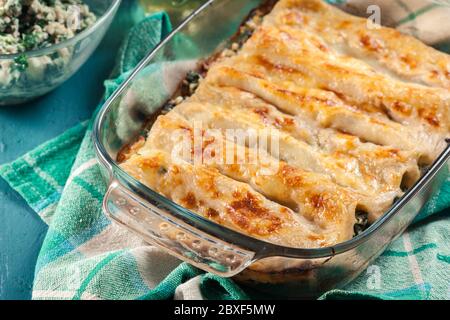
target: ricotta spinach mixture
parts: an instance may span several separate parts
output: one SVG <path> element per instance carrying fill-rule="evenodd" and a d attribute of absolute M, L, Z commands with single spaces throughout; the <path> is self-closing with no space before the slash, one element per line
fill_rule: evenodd
<path fill-rule="evenodd" d="M 0 59 L 0 86 L 4 87 L 17 84 L 22 80 L 37 80 L 42 81 L 46 77 L 50 77 L 52 72 L 61 71 L 71 58 L 71 48 L 59 49 L 50 55 L 27 58 L 23 52 L 48 47 L 70 38 L 94 24 L 96 20 L 95 14 L 90 11 L 89 7 L 80 0 L 0 0 L 0 54 L 20 54 L 15 59 Z"/>

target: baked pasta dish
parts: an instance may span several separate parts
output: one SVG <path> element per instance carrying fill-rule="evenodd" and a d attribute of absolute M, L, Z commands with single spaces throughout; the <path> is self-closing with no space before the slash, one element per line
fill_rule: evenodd
<path fill-rule="evenodd" d="M 147 134 L 122 152 L 119 160 L 123 169 L 152 189 L 193 212 L 234 230 L 271 243 L 300 248 L 314 248 L 330 246 L 349 240 L 382 215 L 420 178 L 422 169 L 430 165 L 446 147 L 449 134 L 450 82 L 450 56 L 429 47 L 414 38 L 385 27 L 370 28 L 366 19 L 352 16 L 320 0 L 280 0 L 268 9 L 257 9 L 241 28 L 233 43 L 206 62 L 199 73 L 190 72 L 180 90 L 181 96 L 168 103 Z M 229 130 L 252 133 L 243 139 L 230 138 Z M 224 150 L 232 152 L 232 161 L 223 161 Z M 189 146 L 187 153 L 179 148 L 181 140 Z M 270 141 L 263 145 L 254 141 Z"/>

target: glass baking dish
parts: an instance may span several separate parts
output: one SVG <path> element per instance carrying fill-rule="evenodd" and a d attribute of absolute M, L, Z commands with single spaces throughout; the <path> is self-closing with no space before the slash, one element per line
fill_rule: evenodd
<path fill-rule="evenodd" d="M 136 233 L 150 243 L 159 246 L 169 253 L 203 270 L 225 277 L 234 277 L 237 281 L 287 297 L 315 297 L 326 291 L 343 286 L 359 275 L 385 248 L 409 226 L 424 205 L 438 190 L 449 174 L 450 145 L 424 174 L 421 179 L 378 220 L 363 233 L 348 241 L 331 247 L 312 249 L 286 247 L 264 242 L 219 225 L 180 206 L 145 186 L 122 170 L 118 165 L 116 158 L 121 149 L 135 138 L 168 100 L 175 94 L 177 87 L 174 83 L 180 83 L 188 71 L 195 67 L 197 62 L 204 60 L 221 48 L 225 48 L 251 10 L 263 4 L 263 0 L 236 1 L 232 0 L 208 1 L 190 16 L 162 42 L 144 58 L 123 84 L 107 101 L 97 116 L 93 136 L 96 151 L 105 178 L 109 186 L 104 198 L 103 207 L 106 214 L 114 221 Z"/>

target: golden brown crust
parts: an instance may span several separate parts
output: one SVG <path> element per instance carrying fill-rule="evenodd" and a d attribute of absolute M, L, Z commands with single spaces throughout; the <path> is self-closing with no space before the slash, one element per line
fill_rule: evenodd
<path fill-rule="evenodd" d="M 403 80 L 440 88 L 450 89 L 450 59 L 448 55 L 425 45 L 425 44 L 413 37 L 405 35 L 394 29 L 384 27 L 378 28 L 369 28 L 367 20 L 353 16 L 338 10 L 318 0 L 297 0 L 295 1 L 280 1 L 272 13 L 270 20 L 278 25 L 285 25 L 319 34 L 327 45 L 333 47 L 339 47 L 344 50 L 359 58 L 370 60 L 376 68 L 388 71 L 393 75 Z M 310 10 L 311 5 L 318 10 Z"/>
<path fill-rule="evenodd" d="M 347 15 L 319 0 L 281 0 L 239 51 L 222 56 L 210 65 L 207 75 L 201 82 L 195 94 L 155 122 L 145 142 L 141 140 L 127 151 L 122 166 L 129 173 L 169 199 L 211 220 L 263 240 L 283 245 L 307 248 L 329 246 L 352 238 L 356 210 L 368 211 L 370 220 L 375 220 L 391 206 L 395 198 L 403 194 L 403 188 L 411 186 L 419 178 L 419 164 L 430 164 L 444 148 L 450 126 L 449 115 L 450 100 L 449 57 L 426 46 L 414 39 L 387 28 L 368 30 L 364 20 Z M 225 129 L 269 129 L 279 140 L 279 159 L 267 148 L 262 157 L 249 143 L 229 142 Z M 186 158 L 173 158 L 178 142 L 174 137 L 179 130 L 191 144 Z M 231 163 L 219 162 L 222 147 L 228 144 L 240 152 Z M 254 273 L 275 270 L 273 261 L 267 264 L 254 265 Z M 196 123 L 201 123 L 200 135 L 203 139 L 200 145 L 195 145 Z M 261 157 L 265 161 L 258 164 L 242 161 Z M 278 168 L 269 175 L 266 170 L 276 164 Z M 208 129 L 219 131 L 215 136 L 208 136 Z M 194 161 L 199 153 L 202 162 Z"/>
<path fill-rule="evenodd" d="M 298 215 L 290 209 L 267 199 L 248 185 L 221 174 L 217 169 L 205 166 L 194 166 L 186 162 L 178 164 L 173 163 L 169 155 L 162 151 L 150 150 L 144 156 L 138 155 L 132 156 L 128 161 L 122 164 L 122 168 L 153 189 L 181 205 L 188 207 L 195 212 L 236 230 L 266 241 L 290 246 L 313 247 L 318 244 L 326 246 L 346 238 L 348 234 L 340 234 L 336 231 L 325 233 L 312 222 Z M 344 223 L 345 229 L 353 223 Z M 349 218 L 348 214 L 342 218 Z"/>

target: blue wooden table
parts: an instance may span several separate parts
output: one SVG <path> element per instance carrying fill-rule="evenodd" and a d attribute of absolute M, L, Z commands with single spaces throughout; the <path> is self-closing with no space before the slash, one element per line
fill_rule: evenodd
<path fill-rule="evenodd" d="M 111 28 L 103 41 L 93 55 L 81 69 L 67 82 L 51 93 L 28 104 L 16 106 L 0 107 L 0 164 L 12 161 L 42 143 L 62 133 L 66 130 L 91 116 L 103 93 L 103 81 L 107 78 L 113 68 L 118 47 L 130 26 L 138 19 L 141 13 L 136 11 L 136 4 L 132 1 L 123 1 L 122 6 Z M 0 299 L 27 299 L 31 297 L 31 290 L 37 256 L 46 232 L 47 227 L 34 211 L 30 209 L 21 197 L 7 185 L 5 181 L 0 178 Z"/>

